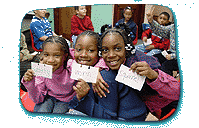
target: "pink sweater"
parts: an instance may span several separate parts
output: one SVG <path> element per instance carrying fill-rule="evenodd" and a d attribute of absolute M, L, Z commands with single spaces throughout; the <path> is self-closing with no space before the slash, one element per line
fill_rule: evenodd
<path fill-rule="evenodd" d="M 28 91 L 29 92 L 29 96 L 34 103 L 39 104 L 37 103 L 42 103 L 44 99 L 47 94 L 59 100 L 64 102 L 68 102 L 73 99 L 73 98 L 76 94 L 77 93 L 73 90 L 73 86 L 78 82 L 70 78 L 72 67 L 72 63 L 76 60 L 70 59 L 69 59 L 67 63 L 67 69 L 64 69 L 63 65 L 52 74 L 52 79 L 45 78 L 40 76 L 33 76 L 33 78 L 31 81 L 27 82 L 22 78 L 22 82 Z M 104 60 L 101 58 L 98 63 L 95 67 L 99 67 L 106 68 L 106 65 L 102 65 L 104 64 L 100 62 Z M 72 54 L 73 57 L 72 49 L 70 49 L 70 51 Z"/>

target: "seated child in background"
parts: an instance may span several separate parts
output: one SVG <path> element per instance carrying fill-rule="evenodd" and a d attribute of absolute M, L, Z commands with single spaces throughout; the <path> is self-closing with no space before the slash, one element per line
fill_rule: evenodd
<path fill-rule="evenodd" d="M 159 36 L 163 36 L 162 37 L 170 40 L 170 47 L 167 51 L 168 55 L 167 54 L 165 58 L 161 53 L 153 55 L 158 59 L 162 66 L 162 70 L 168 74 L 172 76 L 176 77 L 180 75 L 178 74 L 175 76 L 174 76 L 173 71 L 175 71 L 175 72 L 179 70 L 177 59 L 176 52 L 175 34 L 175 25 L 173 24 L 166 26 L 161 25 L 159 24 L 154 20 L 153 19 L 153 15 L 151 11 L 147 14 L 147 18 L 151 28 L 153 32 Z"/>
<path fill-rule="evenodd" d="M 135 38 L 132 43 L 134 44 L 132 45 L 136 45 L 137 44 L 138 36 L 138 30 L 137 32 L 138 28 L 137 25 L 132 19 L 133 14 L 133 10 L 131 6 L 129 6 L 125 7 L 122 11 L 122 19 L 121 19 L 117 22 L 118 24 L 123 23 L 125 23 L 127 26 L 128 24 L 128 26 L 133 34 L 134 36 L 135 34 Z"/>
<path fill-rule="evenodd" d="M 35 55 L 31 55 L 28 49 L 27 45 L 25 41 L 25 36 L 22 32 L 21 34 L 20 45 L 20 62 L 23 61 L 28 60 L 28 61 L 32 60 Z"/>
<path fill-rule="evenodd" d="M 44 41 L 50 36 L 58 36 L 52 31 L 51 26 L 47 18 L 45 18 L 46 10 L 44 9 L 42 10 L 34 10 L 35 16 L 32 20 L 30 25 L 30 29 L 32 33 L 34 40 L 35 48 L 39 50 L 40 48 L 41 50 L 41 46 Z"/>
<path fill-rule="evenodd" d="M 142 51 L 143 52 L 147 52 L 147 55 L 152 56 L 152 55 L 160 53 L 164 50 L 168 50 L 170 46 L 170 42 L 169 39 L 161 38 L 163 37 L 159 36 L 152 32 L 152 31 L 150 28 L 146 30 L 142 33 L 142 38 L 143 42 L 147 42 L 147 39 L 151 38 L 152 44 L 148 45 L 150 46 L 144 46 L 146 45 L 142 44 L 135 46 L 136 50 Z M 167 12 L 162 12 L 159 16 L 157 20 L 160 25 L 164 25 L 165 26 L 170 24 L 169 20 L 170 16 Z"/>
<path fill-rule="evenodd" d="M 86 16 L 86 11 L 87 13 L 86 6 L 75 6 L 76 15 L 73 15 L 72 19 L 71 17 L 71 41 L 73 41 L 73 49 L 75 46 L 75 44 L 77 36 L 83 32 L 87 30 L 91 30 L 94 31 L 94 30 L 91 20 L 89 16 Z"/>

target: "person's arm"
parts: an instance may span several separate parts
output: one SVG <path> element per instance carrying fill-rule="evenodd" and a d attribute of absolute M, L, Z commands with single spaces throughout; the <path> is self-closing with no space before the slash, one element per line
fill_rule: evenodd
<path fill-rule="evenodd" d="M 159 74 L 157 79 L 155 81 L 151 82 L 147 80 L 148 81 L 146 81 L 149 86 L 153 89 L 157 91 L 160 95 L 169 99 L 175 100 L 179 100 L 180 88 L 180 83 L 173 77 L 169 75 L 158 69 L 155 70 L 159 73 L 157 74 Z"/>
<path fill-rule="evenodd" d="M 94 31 L 94 27 L 93 27 L 91 19 L 88 17 L 88 21 L 89 25 L 88 26 L 88 30 Z"/>
<path fill-rule="evenodd" d="M 21 81 L 28 91 L 30 99 L 35 103 L 37 104 L 43 102 L 44 98 L 47 93 L 47 90 L 44 82 L 42 78 L 41 77 L 33 76 L 33 79 L 30 81 L 25 81 L 24 78 L 24 76 Z"/>
<path fill-rule="evenodd" d="M 59 36 L 53 31 L 52 30 L 53 36 Z"/>
<path fill-rule="evenodd" d="M 156 49 L 161 49 L 168 50 L 169 46 L 170 46 L 170 42 L 169 39 L 162 39 L 161 42 L 155 43 L 153 44 Z"/>
<path fill-rule="evenodd" d="M 151 33 L 151 29 L 146 29 L 148 30 L 143 31 L 141 39 L 145 42 L 146 42 L 149 37 L 149 36 Z"/>
<path fill-rule="evenodd" d="M 166 39 L 170 39 L 170 30 L 171 28 L 174 24 L 167 26 L 163 26 L 158 23 L 154 20 L 150 23 L 149 22 L 150 26 L 150 27 L 152 31 L 152 32 L 159 36 L 160 36 Z"/>
<path fill-rule="evenodd" d="M 45 41 L 48 37 L 47 35 L 46 37 L 43 27 L 40 25 L 42 24 L 37 21 L 36 21 L 32 23 L 31 24 L 30 28 L 33 33 L 36 34 L 34 35 L 40 39 L 38 40 Z"/>

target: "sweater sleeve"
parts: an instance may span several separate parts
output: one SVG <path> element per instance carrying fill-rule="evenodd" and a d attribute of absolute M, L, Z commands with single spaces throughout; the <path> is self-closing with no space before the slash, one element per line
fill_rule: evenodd
<path fill-rule="evenodd" d="M 151 33 L 151 29 L 149 29 L 145 30 L 142 34 L 142 41 L 144 36 L 145 37 L 149 38 L 149 36 L 152 32 Z"/>
<path fill-rule="evenodd" d="M 71 19 L 71 33 L 72 35 L 76 35 L 76 36 L 82 33 L 83 31 L 84 30 L 80 30 L 79 27 L 80 22 L 79 24 L 77 17 L 76 19 L 74 15 Z"/>
<path fill-rule="evenodd" d="M 167 39 L 171 38 L 170 37 L 170 29 L 171 25 L 167 26 L 163 26 L 159 24 L 154 20 L 150 23 L 149 22 L 150 26 L 150 27 L 154 34 L 155 33 L 157 35 Z"/>
<path fill-rule="evenodd" d="M 168 50 L 170 45 L 170 43 L 169 39 L 162 39 L 161 42 L 157 43 L 155 43 L 153 44 L 156 49 L 161 49 Z"/>
<path fill-rule="evenodd" d="M 180 88 L 180 84 L 176 79 L 169 75 L 158 69 L 154 70 L 157 71 L 158 71 L 158 77 L 155 81 L 151 82 L 147 81 L 149 80 L 146 81 L 149 86 L 153 89 L 157 91 L 160 95 L 169 99 L 175 100 L 179 100 Z"/>
<path fill-rule="evenodd" d="M 35 103 L 37 104 L 43 102 L 44 99 L 46 94 L 47 94 L 47 89 L 44 82 L 44 78 L 43 77 L 39 77 L 35 76 L 37 77 L 34 76 L 32 80 L 28 82 L 25 81 L 23 77 L 21 81 L 28 91 L 30 99 Z"/>
<path fill-rule="evenodd" d="M 89 26 L 88 24 L 88 30 L 94 31 L 94 27 L 93 27 L 91 19 L 88 17 L 88 22 Z"/>

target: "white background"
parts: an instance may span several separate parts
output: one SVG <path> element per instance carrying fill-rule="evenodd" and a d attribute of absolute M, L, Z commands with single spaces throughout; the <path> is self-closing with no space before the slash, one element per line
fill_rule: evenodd
<path fill-rule="evenodd" d="M 184 81 L 182 86 L 183 102 L 181 110 L 178 114 L 177 118 L 166 124 L 159 125 L 162 127 L 198 127 L 198 108 L 197 104 L 198 100 L 198 70 L 198 50 L 199 46 L 198 35 L 198 15 L 199 2 L 196 0 L 189 0 L 187 1 L 183 0 L 179 1 L 169 0 L 143 0 L 140 2 L 134 2 L 133 0 L 109 1 L 106 0 L 94 1 L 91 2 L 83 0 L 81 2 L 73 0 L 69 4 L 68 0 L 62 1 L 51 1 L 45 2 L 41 0 L 33 0 L 29 1 L 25 0 L 20 0 L 16 1 L 5 1 L 1 2 L 1 18 L 0 22 L 1 28 L 1 37 L 0 50 L 1 60 L 0 65 L 1 71 L 1 75 L 0 79 L 1 83 L 1 102 L 0 106 L 1 114 L 1 121 L 0 125 L 4 127 L 8 127 L 12 126 L 19 127 L 22 125 L 29 128 L 32 127 L 73 127 L 77 126 L 86 127 L 86 128 L 95 126 L 104 127 L 120 127 L 129 126 L 129 124 L 118 124 L 118 122 L 108 122 L 108 123 L 97 121 L 82 120 L 72 117 L 71 119 L 61 117 L 53 118 L 42 116 L 33 117 L 22 109 L 20 105 L 19 98 L 19 70 L 18 66 L 19 58 L 19 46 L 18 48 L 19 43 L 21 24 L 23 18 L 27 12 L 34 9 L 62 7 L 67 6 L 82 5 L 105 4 L 135 4 L 157 4 L 167 6 L 172 9 L 176 16 L 177 22 L 178 28 L 177 26 L 178 31 L 179 51 L 180 51 L 179 55 L 182 73 L 181 79 Z M 130 126 L 134 125 L 132 122 Z M 144 124 L 143 127 L 147 127 Z M 152 126 L 156 124 L 151 124 Z"/>

